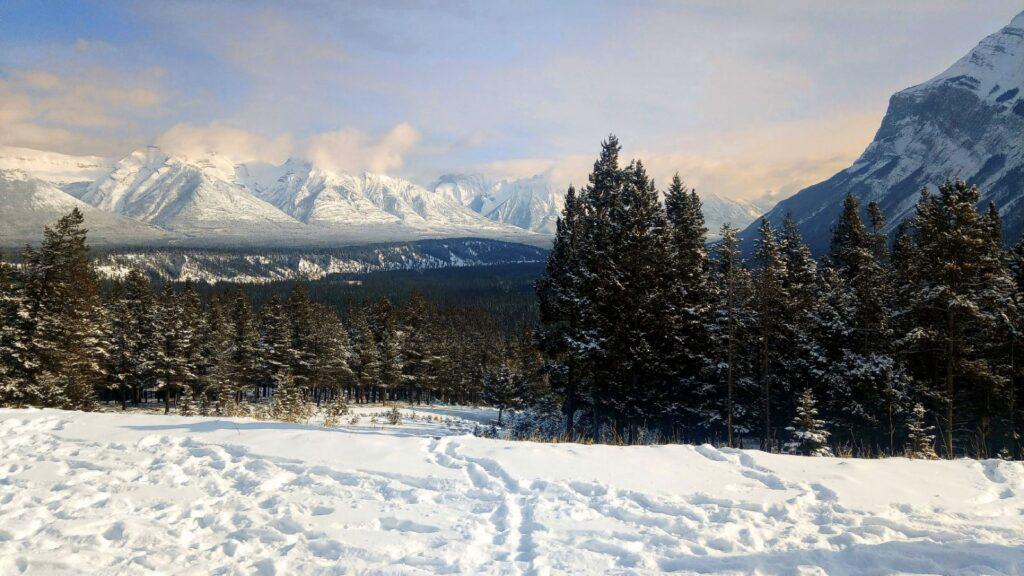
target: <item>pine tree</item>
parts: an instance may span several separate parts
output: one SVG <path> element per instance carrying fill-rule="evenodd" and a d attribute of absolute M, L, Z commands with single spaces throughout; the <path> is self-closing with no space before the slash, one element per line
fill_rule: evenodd
<path fill-rule="evenodd" d="M 25 306 L 23 292 L 14 267 L 0 261 L 0 406 L 21 407 L 27 400 L 27 372 L 20 360 L 21 352 L 26 346 L 20 315 Z"/>
<path fill-rule="evenodd" d="M 110 306 L 111 350 L 109 361 L 109 387 L 119 393 L 123 410 L 129 402 L 136 404 L 141 400 L 143 389 L 149 385 L 153 377 L 155 304 L 150 282 L 140 270 L 133 269 L 113 287 Z"/>
<path fill-rule="evenodd" d="M 249 300 L 240 288 L 231 298 L 227 317 L 228 343 L 227 355 L 229 363 L 230 392 L 236 401 L 240 401 L 247 390 L 254 390 L 254 398 L 258 398 L 258 384 L 261 373 L 261 363 L 259 349 L 259 335 Z"/>
<path fill-rule="evenodd" d="M 792 438 L 785 444 L 785 452 L 792 454 L 799 454 L 813 456 L 833 456 L 832 450 L 828 445 L 829 432 L 825 429 L 823 420 L 819 420 L 814 395 L 810 389 L 806 388 L 799 396 L 796 415 L 791 426 L 786 428 Z"/>
<path fill-rule="evenodd" d="M 784 284 L 786 268 L 774 230 L 766 219 L 762 218 L 754 256 L 756 266 L 753 279 L 754 307 L 756 315 L 757 353 L 756 372 L 761 389 L 762 449 L 772 451 L 775 447 L 775 434 L 772 414 L 776 400 L 773 395 L 784 393 L 779 389 L 784 382 L 779 379 L 776 363 L 782 355 L 783 318 L 786 310 L 787 295 Z"/>
<path fill-rule="evenodd" d="M 715 304 L 713 314 L 709 327 L 714 357 L 710 374 L 717 386 L 705 392 L 704 397 L 706 419 L 710 424 L 720 420 L 724 424 L 726 444 L 731 447 L 736 446 L 735 433 L 745 429 L 739 423 L 744 417 L 744 402 L 740 401 L 750 387 L 750 374 L 749 357 L 745 352 L 748 347 L 748 336 L 754 321 L 751 305 L 752 292 L 750 272 L 744 268 L 736 229 L 724 224 L 721 231 L 721 240 L 718 246 L 711 282 L 718 289 L 714 292 Z"/>
<path fill-rule="evenodd" d="M 261 311 L 260 355 L 265 379 L 274 382 L 282 375 L 294 376 L 298 355 L 294 347 L 292 322 L 287 309 L 275 293 Z"/>
<path fill-rule="evenodd" d="M 998 231 L 1001 226 L 993 212 L 984 217 L 976 209 L 981 192 L 962 181 L 944 183 L 937 196 L 923 190 L 914 222 L 916 263 L 905 308 L 910 318 L 902 344 L 913 353 L 915 370 L 919 380 L 930 385 L 930 392 L 941 399 L 944 456 L 951 458 L 956 454 L 955 439 L 964 432 L 957 422 L 971 421 L 976 423 L 973 442 L 983 454 L 989 452 L 994 413 L 1009 382 L 1008 353 L 997 353 L 1006 342 L 1007 319 L 1018 316 L 1014 299 L 1015 284 L 1002 254 Z"/>
<path fill-rule="evenodd" d="M 305 401 L 302 389 L 297 385 L 293 376 L 283 370 L 275 373 L 271 379 L 275 390 L 270 413 L 272 418 L 286 422 L 297 423 L 304 423 L 308 421 L 312 414 L 311 406 Z"/>
<path fill-rule="evenodd" d="M 373 330 L 364 307 L 356 306 L 351 309 L 349 317 L 354 352 L 353 357 L 353 367 L 355 371 L 358 384 L 356 395 L 357 403 L 361 400 L 370 401 L 369 395 L 379 381 L 381 366 L 380 355 Z"/>
<path fill-rule="evenodd" d="M 577 345 L 585 340 L 581 331 L 584 296 L 582 292 L 581 269 L 583 259 L 580 253 L 583 231 L 582 227 L 583 207 L 574 187 L 570 186 L 566 194 L 564 208 L 556 224 L 556 233 L 543 276 L 537 281 L 536 287 L 539 303 L 540 328 L 537 334 L 537 345 L 547 358 L 547 370 L 552 388 L 563 400 L 567 437 L 572 437 L 575 415 L 587 396 L 585 371 L 586 363 L 582 361 L 586 350 Z"/>
<path fill-rule="evenodd" d="M 924 406 L 920 403 L 915 403 L 911 412 L 911 418 L 908 424 L 907 437 L 908 435 L 908 444 L 906 448 L 906 453 L 909 458 L 924 459 L 937 459 L 938 457 L 934 448 L 934 436 L 932 433 L 932 427 L 928 426 L 925 421 L 926 415 Z"/>
<path fill-rule="evenodd" d="M 153 383 L 157 392 L 162 392 L 165 408 L 165 413 L 169 413 L 172 399 L 178 395 L 187 376 L 186 359 L 186 342 L 184 338 L 183 311 L 180 298 L 168 284 L 157 301 L 154 329 L 153 360 Z"/>
<path fill-rule="evenodd" d="M 107 347 L 105 322 L 96 275 L 88 256 L 84 218 L 77 208 L 44 230 L 44 240 L 38 252 L 27 249 L 23 262 L 26 271 L 25 296 L 27 302 L 24 310 L 27 348 L 22 356 L 31 368 L 26 389 L 28 401 L 39 405 L 88 410 L 94 406 L 96 389 L 104 383 Z"/>
<path fill-rule="evenodd" d="M 383 391 L 385 401 L 396 392 L 402 383 L 404 360 L 401 353 L 402 345 L 405 335 L 401 330 L 398 324 L 394 307 L 387 298 L 382 298 L 375 307 L 375 326 L 379 352 L 380 366 L 378 384 Z"/>
<path fill-rule="evenodd" d="M 505 411 L 514 410 L 520 406 L 521 400 L 520 394 L 522 387 L 518 377 L 510 366 L 504 364 L 493 370 L 486 373 L 483 382 L 483 402 L 490 406 L 498 409 L 498 426 L 502 425 L 502 416 Z"/>

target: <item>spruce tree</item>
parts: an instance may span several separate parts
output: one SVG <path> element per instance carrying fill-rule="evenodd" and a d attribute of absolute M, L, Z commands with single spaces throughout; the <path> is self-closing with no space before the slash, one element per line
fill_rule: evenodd
<path fill-rule="evenodd" d="M 916 403 L 911 410 L 907 430 L 908 443 L 906 449 L 906 454 L 909 458 L 924 459 L 938 459 L 934 447 L 934 436 L 932 432 L 932 427 L 926 424 L 926 414 L 924 406 L 920 403 Z"/>
<path fill-rule="evenodd" d="M 943 414 L 941 430 L 945 457 L 952 458 L 956 453 L 956 437 L 973 436 L 972 442 L 983 454 L 990 451 L 993 407 L 1002 403 L 1001 395 L 1009 383 L 1008 354 L 996 353 L 1006 341 L 1007 319 L 1017 315 L 1014 298 L 1015 284 L 1003 257 L 997 231 L 1000 226 L 993 215 L 983 216 L 976 209 L 981 192 L 961 181 L 944 183 L 936 196 L 923 189 L 914 222 L 916 263 L 905 308 L 909 319 L 902 345 L 913 352 L 915 373 L 941 401 L 937 406 Z M 964 422 L 975 422 L 974 430 L 962 428 Z"/>
<path fill-rule="evenodd" d="M 84 217 L 77 208 L 44 230 L 44 239 L 39 251 L 26 251 L 24 260 L 26 283 L 24 317 L 27 347 L 22 356 L 31 368 L 26 389 L 28 401 L 39 405 L 88 410 L 94 406 L 96 390 L 106 381 L 103 367 L 107 364 L 106 320 L 101 304 L 98 281 L 88 255 Z"/>
<path fill-rule="evenodd" d="M 711 387 L 704 393 L 705 418 L 711 426 L 717 420 L 725 426 L 724 434 L 726 445 L 732 447 L 736 445 L 735 434 L 746 429 L 740 422 L 744 420 L 746 393 L 750 387 L 751 370 L 747 350 L 750 344 L 749 335 L 754 323 L 753 311 L 751 307 L 752 290 L 750 272 L 743 266 L 737 230 L 726 223 L 722 228 L 710 283 L 718 288 L 713 293 L 715 303 L 709 328 L 714 356 L 709 372 L 716 386 Z"/>
<path fill-rule="evenodd" d="M 819 419 L 814 396 L 810 389 L 806 388 L 801 393 L 798 399 L 796 414 L 792 425 L 786 428 L 791 437 L 785 446 L 785 452 L 792 454 L 798 454 L 812 456 L 833 456 L 832 450 L 828 445 L 829 432 L 825 429 L 824 422 Z"/>
<path fill-rule="evenodd" d="M 762 449 L 772 451 L 776 445 L 773 412 L 778 400 L 774 397 L 785 393 L 780 389 L 784 382 L 779 379 L 777 362 L 784 352 L 783 343 L 783 320 L 786 310 L 787 296 L 784 283 L 786 274 L 785 263 L 774 230 L 766 219 L 762 218 L 754 253 L 755 268 L 753 280 L 754 306 L 756 316 L 757 352 L 756 372 L 761 391 L 761 402 L 760 411 L 762 423 L 761 429 Z"/>

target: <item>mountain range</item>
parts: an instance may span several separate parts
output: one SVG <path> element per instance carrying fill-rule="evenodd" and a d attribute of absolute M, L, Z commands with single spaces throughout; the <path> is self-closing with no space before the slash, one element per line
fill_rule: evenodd
<path fill-rule="evenodd" d="M 290 159 L 280 166 L 237 162 L 213 152 L 196 158 L 169 154 L 154 145 L 134 151 L 116 162 L 93 156 L 79 157 L 20 148 L 0 148 L 0 225 L 0 245 L 12 246 L 38 240 L 41 227 L 76 206 L 84 211 L 93 242 L 114 245 L 175 245 L 197 247 L 308 247 L 439 238 L 479 237 L 543 245 L 549 244 L 564 203 L 564 192 L 543 175 L 514 179 L 494 180 L 479 174 L 447 174 L 426 188 L 400 178 L 370 173 L 356 175 L 333 172 L 301 159 Z M 726 221 L 742 227 L 760 213 L 755 206 L 706 194 L 704 210 L 713 233 Z"/>
<path fill-rule="evenodd" d="M 875 200 L 887 216 L 886 231 L 891 234 L 901 222 L 913 216 L 920 191 L 926 187 L 933 190 L 947 179 L 959 178 L 980 187 L 982 207 L 992 201 L 1004 219 L 1006 241 L 1017 241 L 1024 231 L 1024 208 L 1019 204 L 1024 195 L 1024 11 L 1003 28 L 982 40 L 976 47 L 938 76 L 894 94 L 874 139 L 853 165 L 823 182 L 811 186 L 778 203 L 765 217 L 776 226 L 790 213 L 812 250 L 819 255 L 828 250 L 832 229 L 848 193 L 860 199 L 862 206 Z M 757 233 L 756 221 L 742 233 L 745 252 L 750 253 Z"/>

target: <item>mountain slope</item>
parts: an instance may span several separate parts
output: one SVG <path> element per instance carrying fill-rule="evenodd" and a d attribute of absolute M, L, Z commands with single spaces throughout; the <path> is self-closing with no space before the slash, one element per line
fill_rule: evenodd
<path fill-rule="evenodd" d="M 54 184 L 59 187 L 82 182 L 92 182 L 103 176 L 110 168 L 110 163 L 107 159 L 96 156 L 75 156 L 15 147 L 0 147 L 0 170 L 21 170 L 35 178 Z"/>
<path fill-rule="evenodd" d="M 0 246 L 9 248 L 29 243 L 38 243 L 42 237 L 43 227 L 51 224 L 75 208 L 81 209 L 85 217 L 85 226 L 89 231 L 89 244 L 144 244 L 167 240 L 169 236 L 161 230 L 93 207 L 73 197 L 50 183 L 31 176 L 20 170 L 0 170 L 0 213 L 2 217 L 0 228 Z"/>
<path fill-rule="evenodd" d="M 509 180 L 493 181 L 479 174 L 449 174 L 441 177 L 431 187 L 435 193 L 458 203 L 491 220 L 551 236 L 555 230 L 555 224 L 564 205 L 564 193 L 557 190 L 544 175 Z"/>
<path fill-rule="evenodd" d="M 265 200 L 301 222 L 329 228 L 344 226 L 369 226 L 383 224 L 398 225 L 424 231 L 458 230 L 488 232 L 500 232 L 502 227 L 450 200 L 402 179 L 377 174 L 365 173 L 360 176 L 333 173 L 299 160 L 289 160 L 282 168 L 283 173 L 275 182 L 258 186 L 258 194 Z"/>
<path fill-rule="evenodd" d="M 168 156 L 155 147 L 133 152 L 118 162 L 109 174 L 96 182 L 81 196 L 82 200 L 98 208 L 182 234 L 209 237 L 235 237 L 293 235 L 301 233 L 301 226 L 292 218 L 251 194 L 248 189 L 236 182 L 235 165 L 229 161 L 215 155 L 196 160 Z"/>
<path fill-rule="evenodd" d="M 755 220 L 762 214 L 762 210 L 753 204 L 745 201 L 725 198 L 712 193 L 698 192 L 702 202 L 702 211 L 709 237 L 714 238 L 720 237 L 721 228 L 725 223 L 736 228 L 743 228 Z"/>
<path fill-rule="evenodd" d="M 937 77 L 893 95 L 875 139 L 851 167 L 780 202 L 767 216 L 771 222 L 779 224 L 787 212 L 793 214 L 806 241 L 818 255 L 827 250 L 831 228 L 841 210 L 843 197 L 849 192 L 865 203 L 877 200 L 889 219 L 887 230 L 891 233 L 902 220 L 912 217 L 919 192 L 925 186 L 933 188 L 948 178 L 961 178 L 980 187 L 983 205 L 993 201 L 1004 218 L 1007 241 L 1018 240 L 1024 228 L 1024 212 L 1020 204 L 1024 191 L 1024 13 L 1019 14 L 1008 25 L 980 42 L 975 48 Z M 756 234 L 756 224 L 743 231 L 744 247 L 749 252 Z"/>
<path fill-rule="evenodd" d="M 461 204 L 493 220 L 549 235 L 554 235 L 556 222 L 564 206 L 564 192 L 557 190 L 544 175 L 536 175 L 532 177 L 494 182 L 479 174 L 449 174 L 442 177 L 431 187 L 436 193 Z M 751 203 L 726 198 L 709 193 L 700 193 L 703 204 L 703 211 L 710 237 L 716 238 L 722 225 L 728 223 L 739 228 L 745 227 L 763 212 Z"/>

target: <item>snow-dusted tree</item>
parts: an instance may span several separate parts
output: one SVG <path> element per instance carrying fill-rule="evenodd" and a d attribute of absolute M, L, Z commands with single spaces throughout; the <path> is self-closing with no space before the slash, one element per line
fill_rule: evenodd
<path fill-rule="evenodd" d="M 537 334 L 537 346 L 547 357 L 547 370 L 552 388 L 562 399 L 566 425 L 566 437 L 572 437 L 576 413 L 590 394 L 584 389 L 586 364 L 582 360 L 585 351 L 575 344 L 584 340 L 580 331 L 584 301 L 582 286 L 582 258 L 580 244 L 583 240 L 583 205 L 574 187 L 570 186 L 566 194 L 564 208 L 557 222 L 554 242 L 548 258 L 544 274 L 537 282 L 536 287 L 539 303 L 540 328 Z"/>
<path fill-rule="evenodd" d="M 294 377 L 297 360 L 299 355 L 295 348 L 293 327 L 288 311 L 276 293 L 261 310 L 260 355 L 265 380 L 272 383 L 277 381 L 282 374 Z M 296 387 L 301 387 L 301 383 L 295 382 Z"/>
<path fill-rule="evenodd" d="M 376 305 L 374 309 L 374 323 L 379 350 L 380 366 L 378 385 L 383 391 L 385 402 L 394 394 L 402 384 L 403 368 L 405 359 L 402 355 L 402 342 L 405 337 L 397 320 L 395 308 L 387 298 L 382 298 Z"/>
<path fill-rule="evenodd" d="M 122 402 L 122 409 L 126 409 L 129 402 L 138 403 L 141 399 L 143 390 L 153 379 L 154 343 L 154 296 L 148 279 L 139 269 L 133 269 L 113 287 L 109 308 L 111 346 L 109 358 L 109 386 L 119 394 Z"/>
<path fill-rule="evenodd" d="M 22 351 L 26 346 L 21 315 L 25 305 L 22 288 L 15 268 L 0 260 L 0 406 L 20 406 L 25 403 L 27 390 L 27 371 L 21 360 Z"/>
<path fill-rule="evenodd" d="M 250 302 L 243 290 L 239 289 L 230 298 L 227 322 L 229 341 L 228 353 L 231 387 L 236 401 L 240 401 L 247 390 L 254 390 L 261 376 L 261 363 L 259 347 L 259 335 Z"/>
<path fill-rule="evenodd" d="M 710 361 L 707 354 L 710 342 L 707 323 L 710 317 L 711 299 L 709 281 L 709 260 L 706 246 L 707 234 L 701 201 L 694 189 L 685 186 L 677 173 L 673 178 L 665 196 L 665 209 L 670 228 L 670 240 L 674 273 L 670 279 L 674 311 L 676 315 L 675 338 L 673 366 L 678 378 L 690 389 L 696 389 Z"/>
<path fill-rule="evenodd" d="M 907 424 L 907 432 L 908 442 L 906 448 L 906 454 L 909 458 L 926 459 L 938 459 L 934 446 L 934 439 L 933 428 L 926 423 L 926 414 L 924 406 L 920 403 L 915 403 L 911 411 L 910 418 Z"/>
<path fill-rule="evenodd" d="M 790 439 L 784 446 L 786 453 L 814 456 L 833 456 L 832 451 L 828 444 L 829 433 L 826 429 L 823 421 L 819 419 L 814 396 L 810 388 L 805 388 L 799 396 L 796 411 L 796 415 L 791 426 L 786 428 L 790 435 Z"/>
<path fill-rule="evenodd" d="M 756 374 L 761 390 L 761 401 L 760 412 L 762 424 L 761 429 L 762 448 L 767 451 L 776 450 L 776 436 L 772 411 L 778 402 L 774 396 L 783 392 L 780 388 L 785 383 L 779 379 L 777 363 L 785 353 L 784 344 L 785 328 L 784 319 L 787 308 L 787 294 L 785 289 L 786 265 L 774 230 L 767 219 L 762 218 L 754 252 L 753 297 L 757 346 Z"/>
<path fill-rule="evenodd" d="M 26 305 L 24 310 L 27 348 L 23 356 L 31 368 L 27 390 L 27 402 L 74 409 L 91 409 L 94 405 L 96 389 L 104 383 L 107 349 L 105 318 L 95 272 L 89 259 L 83 215 L 77 208 L 44 230 L 44 239 L 38 251 L 27 250 L 22 263 L 24 267 Z"/>
<path fill-rule="evenodd" d="M 374 333 L 364 306 L 353 306 L 349 315 L 349 328 L 351 332 L 351 340 L 353 344 L 353 361 L 352 366 L 356 374 L 357 385 L 355 397 L 357 402 L 372 400 L 373 391 L 378 384 L 381 368 L 380 354 Z"/>
<path fill-rule="evenodd" d="M 521 396 L 522 388 L 520 376 L 508 365 L 503 364 L 495 369 L 487 372 L 484 377 L 482 399 L 485 404 L 498 409 L 498 425 L 502 425 L 503 412 L 517 409 L 521 404 Z"/>
<path fill-rule="evenodd" d="M 284 371 L 273 374 L 272 382 L 275 390 L 270 411 L 271 417 L 278 420 L 295 423 L 306 423 L 312 415 L 312 405 L 305 400 L 303 391 L 296 382 L 293 376 Z"/>
<path fill-rule="evenodd" d="M 414 399 L 420 402 L 422 394 L 435 389 L 439 368 L 442 361 L 437 349 L 438 337 L 433 331 L 433 310 L 423 294 L 414 290 L 410 295 L 408 302 L 400 309 L 398 316 L 402 325 L 401 356 L 404 360 L 402 364 L 403 371 L 402 378 L 404 393 L 410 401 Z"/>
<path fill-rule="evenodd" d="M 908 301 L 903 304 L 908 320 L 902 345 L 913 353 L 916 375 L 941 401 L 944 456 L 951 458 L 955 455 L 958 429 L 973 435 L 972 443 L 984 454 L 988 452 L 993 414 L 992 407 L 1001 404 L 1000 393 L 1006 388 L 1010 371 L 1005 364 L 1010 356 L 1002 350 L 1008 339 L 1009 319 L 1020 315 L 1014 295 L 1016 287 L 1001 251 L 998 214 L 993 209 L 984 215 L 977 212 L 980 191 L 961 181 L 942 184 L 937 195 L 922 191 L 914 223 L 915 263 L 910 269 Z M 964 430 L 957 420 L 977 423 L 974 430 Z"/>
<path fill-rule="evenodd" d="M 716 287 L 712 293 L 714 304 L 709 329 L 713 353 L 711 366 L 708 371 L 711 381 L 704 395 L 703 408 L 705 420 L 712 429 L 717 421 L 724 425 L 724 436 L 728 446 L 735 446 L 735 433 L 748 429 L 740 422 L 745 414 L 745 404 L 746 394 L 751 387 L 750 355 L 745 352 L 749 347 L 749 338 L 754 319 L 751 307 L 752 290 L 750 273 L 743 266 L 736 229 L 727 224 L 722 227 L 721 237 L 712 266 L 711 284 Z"/>

